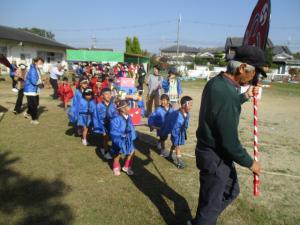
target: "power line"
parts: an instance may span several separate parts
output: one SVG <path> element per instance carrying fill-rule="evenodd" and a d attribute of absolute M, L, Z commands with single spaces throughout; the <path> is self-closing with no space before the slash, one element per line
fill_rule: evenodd
<path fill-rule="evenodd" d="M 135 25 L 125 26 L 109 27 L 95 28 L 83 28 L 65 29 L 55 29 L 57 28 L 50 29 L 51 31 L 60 32 L 71 32 L 88 31 L 106 31 L 117 30 L 128 29 L 132 29 L 148 27 L 160 25 L 165 24 L 173 23 L 177 21 L 178 20 L 167 20 L 163 21 L 160 21 L 148 23 Z"/>

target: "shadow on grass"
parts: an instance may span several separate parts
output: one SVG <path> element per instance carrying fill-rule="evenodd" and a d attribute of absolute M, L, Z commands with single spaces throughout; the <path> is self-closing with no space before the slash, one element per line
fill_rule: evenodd
<path fill-rule="evenodd" d="M 145 143 L 143 144 L 149 145 L 147 146 L 153 150 L 151 151 L 153 151 L 159 155 L 160 155 L 160 150 L 158 150 L 156 144 L 158 140 L 158 138 L 144 133 L 142 133 L 138 131 L 137 132 L 139 139 L 139 141 Z M 172 157 L 165 157 L 165 161 L 166 160 L 169 162 L 173 165 L 175 165 L 173 161 Z"/>
<path fill-rule="evenodd" d="M 8 111 L 8 109 L 0 105 L 0 112 L 4 112 L 3 113 Z"/>
<path fill-rule="evenodd" d="M 44 106 L 39 106 L 38 108 L 38 112 L 39 116 L 43 114 L 43 113 L 48 111 L 46 107 Z"/>
<path fill-rule="evenodd" d="M 14 163 L 20 160 L 20 158 L 11 158 L 9 152 L 0 152 L 0 211 L 1 215 L 0 222 L 2 224 L 31 225 L 67 225 L 72 224 L 73 218 L 73 214 L 71 208 L 62 202 L 62 198 L 71 190 L 69 186 L 65 185 L 63 181 L 58 178 L 53 181 L 49 181 L 44 179 L 31 178 L 13 170 L 10 166 Z"/>
<path fill-rule="evenodd" d="M 138 189 L 146 195 L 157 208 L 165 222 L 170 225 L 182 224 L 186 224 L 186 221 L 192 218 L 190 209 L 187 202 L 183 196 L 178 193 L 168 185 L 165 179 L 155 164 L 155 163 L 151 157 L 149 144 L 144 142 L 140 139 L 135 141 L 135 145 L 136 149 L 146 156 L 146 159 L 144 160 L 136 156 L 134 157 L 134 161 L 133 168 L 134 166 L 135 175 L 130 177 L 132 181 Z M 152 163 L 160 178 L 148 171 L 145 167 L 148 163 Z M 165 199 L 166 198 L 173 202 L 174 206 L 174 211 L 170 208 Z"/>

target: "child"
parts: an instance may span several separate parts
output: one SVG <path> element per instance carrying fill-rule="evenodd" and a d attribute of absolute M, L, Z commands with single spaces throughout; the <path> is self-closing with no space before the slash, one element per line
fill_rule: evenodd
<path fill-rule="evenodd" d="M 172 145 L 170 153 L 171 157 L 174 149 L 176 152 L 176 158 L 174 159 L 173 160 L 175 164 L 179 169 L 183 169 L 185 166 L 185 164 L 182 158 L 180 147 L 182 145 L 184 145 L 185 141 L 187 138 L 187 130 L 189 123 L 190 113 L 189 113 L 192 107 L 192 98 L 189 96 L 185 96 L 181 98 L 180 102 L 181 106 L 178 110 L 174 111 L 167 116 L 164 124 L 161 130 L 161 136 L 163 136 L 165 141 L 169 133 L 171 133 L 171 139 Z"/>
<path fill-rule="evenodd" d="M 110 126 L 110 134 L 112 141 L 112 151 L 114 154 L 113 168 L 113 172 L 115 176 L 120 176 L 120 164 L 119 159 L 120 161 L 121 154 L 126 156 L 125 164 L 121 169 L 128 175 L 133 175 L 134 173 L 132 170 L 132 159 L 134 152 L 134 146 L 133 142 L 136 138 L 136 133 L 133 125 L 130 118 L 128 105 L 126 101 L 122 100 L 118 105 L 119 115 L 112 120 Z"/>
<path fill-rule="evenodd" d="M 58 93 L 60 97 L 60 98 L 64 105 L 64 109 L 67 110 L 67 107 L 68 103 L 73 97 L 74 96 L 73 91 L 70 84 L 68 83 L 68 79 L 69 78 L 65 77 L 64 76 L 62 84 L 60 84 L 58 91 Z"/>
<path fill-rule="evenodd" d="M 93 99 L 92 90 L 89 88 L 88 88 L 84 90 L 82 94 L 82 98 L 79 100 L 78 115 L 78 121 L 77 123 L 78 127 L 82 128 L 82 144 L 86 146 L 87 144 L 88 146 L 87 137 L 87 136 L 89 129 L 92 125 L 92 117 L 95 107 L 96 107 L 95 102 Z"/>
<path fill-rule="evenodd" d="M 173 108 L 175 108 L 181 95 L 182 95 L 182 88 L 180 80 L 176 78 L 178 75 L 177 69 L 173 67 L 168 71 L 168 79 L 163 80 L 162 84 L 162 88 L 163 88 L 165 93 L 169 95 L 170 101 L 171 105 L 172 103 Z"/>
<path fill-rule="evenodd" d="M 139 90 L 138 92 L 137 101 L 137 107 L 141 109 L 142 118 L 143 117 L 145 117 L 145 105 L 143 99 L 143 90 Z"/>
<path fill-rule="evenodd" d="M 97 104 L 101 102 L 102 100 L 102 91 L 103 87 L 102 82 L 102 78 L 98 78 L 98 79 L 93 89 L 94 97 Z"/>
<path fill-rule="evenodd" d="M 82 79 L 79 82 L 79 88 L 75 90 L 75 94 L 73 98 L 71 106 L 68 111 L 68 115 L 69 119 L 70 122 L 75 125 L 77 124 L 78 116 L 78 108 L 81 97 L 82 99 L 82 94 L 84 90 L 88 87 L 88 80 Z M 78 134 L 79 135 L 83 134 L 80 132 L 83 130 L 79 129 L 77 130 Z"/>
<path fill-rule="evenodd" d="M 102 135 L 102 145 L 100 149 L 101 154 L 107 159 L 112 159 L 110 154 L 108 150 L 109 135 L 110 123 L 111 120 L 118 115 L 115 104 L 112 101 L 111 90 L 108 88 L 103 88 L 102 91 L 102 102 L 98 103 L 96 107 L 96 110 L 94 116 L 94 132 Z"/>
<path fill-rule="evenodd" d="M 161 129 L 165 122 L 166 117 L 172 112 L 174 111 L 171 104 L 169 102 L 169 96 L 165 94 L 162 94 L 160 99 L 161 103 L 161 105 L 149 116 L 148 120 L 148 124 L 151 129 L 157 128 L 157 135 L 159 138 L 159 140 L 157 146 L 158 150 L 162 151 L 161 152 L 160 155 L 164 157 L 167 157 L 168 155 L 165 149 L 165 139 L 161 134 Z"/>

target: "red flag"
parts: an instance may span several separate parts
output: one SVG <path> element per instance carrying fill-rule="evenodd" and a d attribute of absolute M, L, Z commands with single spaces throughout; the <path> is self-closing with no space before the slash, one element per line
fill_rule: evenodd
<path fill-rule="evenodd" d="M 268 37 L 270 21 L 271 9 L 271 0 L 258 0 L 257 4 L 254 9 L 253 11 L 249 22 L 244 36 L 243 45 L 254 45 L 262 49 L 265 49 Z"/>
<path fill-rule="evenodd" d="M 0 54 L 0 63 L 1 63 L 7 67 L 10 68 L 11 64 L 10 63 L 7 59 L 3 54 Z"/>

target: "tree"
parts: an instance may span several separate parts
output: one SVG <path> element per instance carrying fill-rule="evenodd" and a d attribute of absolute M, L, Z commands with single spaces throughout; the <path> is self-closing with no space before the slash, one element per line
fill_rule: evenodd
<path fill-rule="evenodd" d="M 43 29 L 32 27 L 34 28 L 30 28 L 24 27 L 26 28 L 19 28 L 17 29 L 23 30 L 28 32 L 33 33 L 42 37 L 49 38 L 47 39 L 55 40 L 55 34 L 50 31 L 48 31 Z"/>
<path fill-rule="evenodd" d="M 150 57 L 151 53 L 147 51 L 149 50 L 145 49 L 141 51 L 143 52 L 141 53 L 143 56 Z"/>
<path fill-rule="evenodd" d="M 293 56 L 294 58 L 300 60 L 300 52 L 296 52 L 298 53 L 294 53 Z"/>
<path fill-rule="evenodd" d="M 135 36 L 134 35 L 132 43 L 132 47 L 131 50 L 132 48 L 132 53 L 137 54 L 141 54 L 142 52 L 138 38 Z"/>
<path fill-rule="evenodd" d="M 126 53 L 133 53 L 132 50 L 132 41 L 130 37 L 127 37 L 125 43 Z"/>

